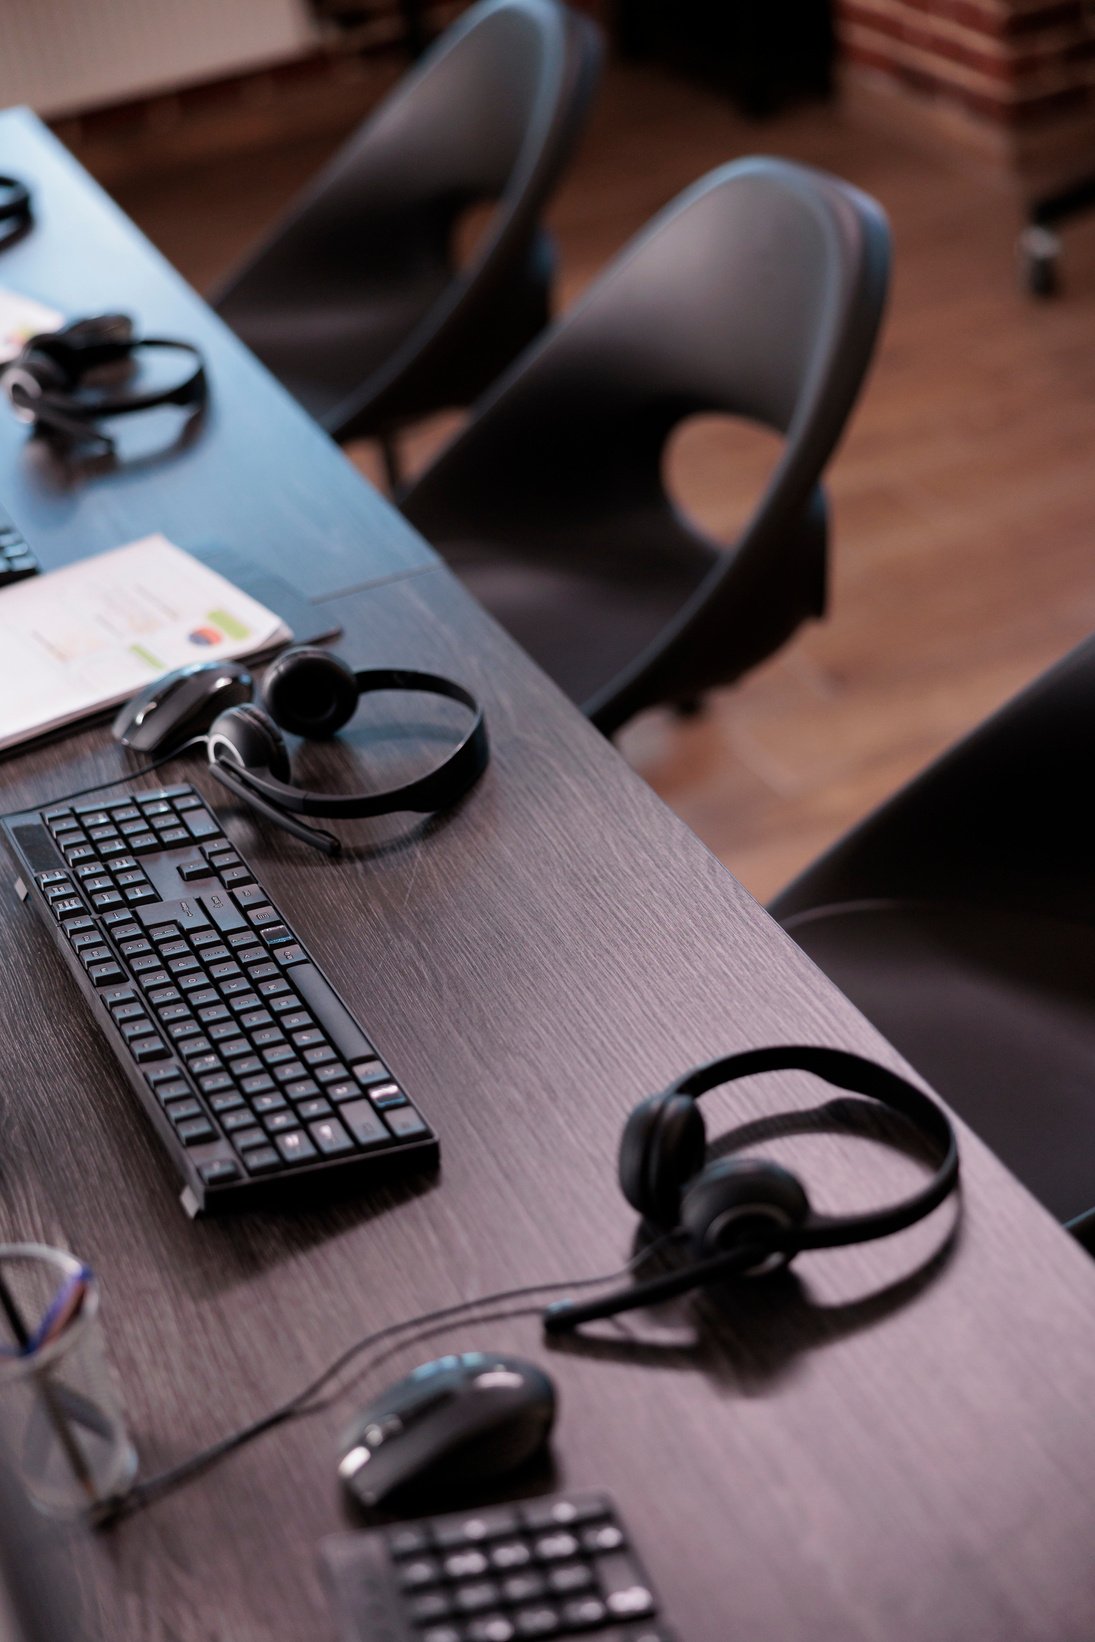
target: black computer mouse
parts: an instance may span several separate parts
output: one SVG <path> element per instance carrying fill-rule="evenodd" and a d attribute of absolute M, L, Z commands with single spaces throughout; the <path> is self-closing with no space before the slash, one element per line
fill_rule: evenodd
<path fill-rule="evenodd" d="M 424 1496 L 462 1482 L 476 1485 L 514 1471 L 544 1446 L 554 1421 L 556 1400 L 553 1384 L 544 1372 L 527 1361 L 498 1354 L 478 1352 L 446 1356 L 420 1366 L 366 1408 L 346 1431 L 340 1449 L 339 1475 L 354 1499 L 372 1509 L 397 1496 Z"/>
<path fill-rule="evenodd" d="M 204 735 L 222 710 L 252 700 L 253 680 L 246 667 L 231 661 L 209 661 L 195 663 L 168 673 L 146 687 L 119 709 L 112 726 L 114 738 L 133 750 L 154 754 L 169 751 L 195 736 Z"/>

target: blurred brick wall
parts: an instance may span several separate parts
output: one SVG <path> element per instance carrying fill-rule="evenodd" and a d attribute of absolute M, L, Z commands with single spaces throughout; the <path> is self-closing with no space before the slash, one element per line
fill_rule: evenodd
<path fill-rule="evenodd" d="M 1095 171 L 1095 4 L 1090 0 L 833 0 L 842 56 L 855 70 L 909 93 L 911 98 L 994 129 L 1019 172 L 1054 169 L 1061 175 Z"/>

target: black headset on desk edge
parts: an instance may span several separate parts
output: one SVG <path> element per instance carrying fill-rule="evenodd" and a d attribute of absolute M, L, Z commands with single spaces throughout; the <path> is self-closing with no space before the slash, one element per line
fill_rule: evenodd
<path fill-rule="evenodd" d="M 16 416 L 39 431 L 75 443 L 94 443 L 108 453 L 114 450 L 114 440 L 95 425 L 101 420 L 147 411 L 165 405 L 196 409 L 207 399 L 207 381 L 202 355 L 192 344 L 167 338 L 134 336 L 132 321 L 123 314 L 107 314 L 73 322 L 54 332 L 42 333 L 28 339 L 18 356 L 6 366 L 0 379 Z M 133 392 L 114 391 L 85 385 L 85 379 L 95 371 L 132 360 L 141 350 L 170 351 L 187 356 L 186 374 L 168 388 Z"/>
<path fill-rule="evenodd" d="M 646 1098 L 630 1114 L 621 1139 L 617 1173 L 623 1194 L 644 1219 L 664 1231 L 682 1230 L 687 1236 L 693 1263 L 678 1270 L 588 1303 L 559 1302 L 548 1309 L 543 1319 L 548 1333 L 568 1332 L 583 1323 L 658 1302 L 734 1275 L 759 1275 L 787 1265 L 800 1251 L 852 1245 L 892 1235 L 924 1218 L 956 1188 L 959 1174 L 957 1139 L 947 1114 L 936 1100 L 896 1072 L 849 1051 L 807 1046 L 777 1046 L 730 1055 L 688 1071 L 665 1091 Z M 711 1089 L 755 1074 L 798 1069 L 805 1070 L 837 1087 L 870 1098 L 901 1114 L 931 1146 L 936 1165 L 932 1176 L 920 1189 L 885 1207 L 851 1215 L 828 1215 L 815 1212 L 798 1177 L 781 1165 L 762 1159 L 730 1156 L 705 1164 L 706 1130 L 697 1099 Z"/>
<path fill-rule="evenodd" d="M 296 646 L 284 652 L 269 667 L 262 685 L 263 708 L 249 702 L 228 707 L 213 720 L 207 735 L 210 774 L 238 798 L 286 830 L 328 854 L 336 854 L 341 846 L 334 836 L 291 819 L 296 814 L 346 820 L 406 811 L 427 813 L 450 807 L 481 777 L 490 759 L 484 711 L 474 696 L 462 686 L 440 675 L 405 669 L 354 669 L 334 654 L 313 646 Z M 328 739 L 350 721 L 363 695 L 383 691 L 421 692 L 457 701 L 473 714 L 473 723 L 460 742 L 439 766 L 412 781 L 377 793 L 320 793 L 293 786 L 288 752 L 281 729 L 311 739 Z"/>
<path fill-rule="evenodd" d="M 32 212 L 30 193 L 26 185 L 16 178 L 8 175 L 0 175 L 0 224 L 13 224 L 20 228 L 31 220 Z"/>

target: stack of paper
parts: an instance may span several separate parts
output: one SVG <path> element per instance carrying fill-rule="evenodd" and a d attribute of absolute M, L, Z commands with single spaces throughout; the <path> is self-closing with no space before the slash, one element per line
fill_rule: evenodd
<path fill-rule="evenodd" d="M 117 705 L 162 674 L 195 661 L 247 657 L 283 644 L 292 636 L 281 619 L 212 570 L 158 534 L 64 568 L 31 578 L 0 591 L 0 750 Z"/>

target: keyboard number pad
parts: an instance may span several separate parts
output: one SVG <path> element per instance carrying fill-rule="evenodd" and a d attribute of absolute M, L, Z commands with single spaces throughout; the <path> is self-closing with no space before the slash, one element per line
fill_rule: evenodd
<path fill-rule="evenodd" d="M 660 1618 L 657 1599 L 610 1499 L 602 1494 L 561 1496 L 422 1521 L 327 1541 L 321 1549 L 332 1583 L 349 1620 L 359 1624 L 360 1642 L 369 1639 L 369 1606 L 375 1615 L 381 1582 L 386 1586 L 386 1607 L 401 1617 L 400 1642 L 506 1642 L 602 1634 L 611 1642 L 672 1642 L 672 1634 Z M 361 1595 L 372 1592 L 368 1608 Z"/>

